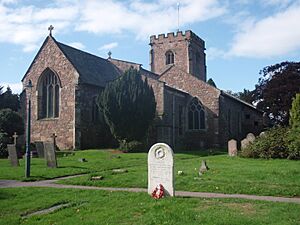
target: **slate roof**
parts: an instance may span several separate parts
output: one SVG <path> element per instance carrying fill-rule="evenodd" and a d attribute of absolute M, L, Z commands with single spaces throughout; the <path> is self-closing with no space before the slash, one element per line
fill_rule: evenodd
<path fill-rule="evenodd" d="M 79 74 L 79 83 L 88 84 L 104 87 L 106 83 L 115 79 L 122 74 L 120 70 L 117 67 L 107 60 L 102 58 L 80 50 L 64 44 L 56 41 L 52 36 L 47 36 L 41 47 L 35 57 L 31 64 L 27 70 L 21 81 L 23 82 L 24 79 L 36 60 L 37 60 L 38 56 L 50 38 L 55 42 L 60 49 L 77 71 Z"/>
<path fill-rule="evenodd" d="M 80 50 L 56 41 L 58 46 L 72 64 L 75 68 L 79 74 L 79 83 L 90 84 L 105 87 L 106 83 L 115 79 L 121 75 L 120 71 L 117 67 L 107 60 L 102 58 Z"/>

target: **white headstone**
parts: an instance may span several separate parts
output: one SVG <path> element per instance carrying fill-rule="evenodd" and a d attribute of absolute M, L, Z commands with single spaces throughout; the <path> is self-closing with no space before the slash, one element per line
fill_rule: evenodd
<path fill-rule="evenodd" d="M 163 185 L 164 189 L 165 196 L 175 196 L 174 185 L 174 172 L 173 151 L 170 146 L 164 143 L 158 143 L 153 145 L 150 149 L 148 153 L 148 192 L 151 196 L 152 193 L 159 184 Z"/>
<path fill-rule="evenodd" d="M 237 141 L 234 139 L 232 139 L 228 141 L 228 155 L 231 156 L 237 156 L 237 150 L 238 152 L 237 147 Z"/>

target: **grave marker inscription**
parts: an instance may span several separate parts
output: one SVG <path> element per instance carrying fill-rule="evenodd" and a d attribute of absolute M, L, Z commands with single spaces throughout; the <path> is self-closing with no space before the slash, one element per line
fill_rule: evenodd
<path fill-rule="evenodd" d="M 164 189 L 165 196 L 175 196 L 174 185 L 174 166 L 173 155 L 174 155 L 173 151 L 167 144 L 163 143 L 157 143 L 151 147 L 148 153 L 148 192 L 151 196 L 152 193 L 159 184 L 163 185 Z"/>

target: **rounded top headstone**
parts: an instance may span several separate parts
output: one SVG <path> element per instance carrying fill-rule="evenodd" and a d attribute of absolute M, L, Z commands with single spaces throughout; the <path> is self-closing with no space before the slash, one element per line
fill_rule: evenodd
<path fill-rule="evenodd" d="M 246 139 L 250 141 L 254 141 L 255 139 L 255 135 L 252 133 L 248 133 L 246 137 Z"/>
<path fill-rule="evenodd" d="M 154 144 L 150 149 L 148 153 L 148 162 L 154 162 L 163 161 L 171 163 L 173 163 L 173 156 L 174 154 L 172 148 L 168 145 L 164 143 L 156 143 L 158 144 Z"/>

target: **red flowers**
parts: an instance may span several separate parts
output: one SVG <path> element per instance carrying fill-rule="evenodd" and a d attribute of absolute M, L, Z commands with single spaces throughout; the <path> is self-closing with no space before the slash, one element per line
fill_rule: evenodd
<path fill-rule="evenodd" d="M 162 184 L 161 184 L 157 185 L 157 186 L 152 193 L 152 197 L 156 199 L 159 199 L 163 197 L 164 195 L 164 188 Z"/>

